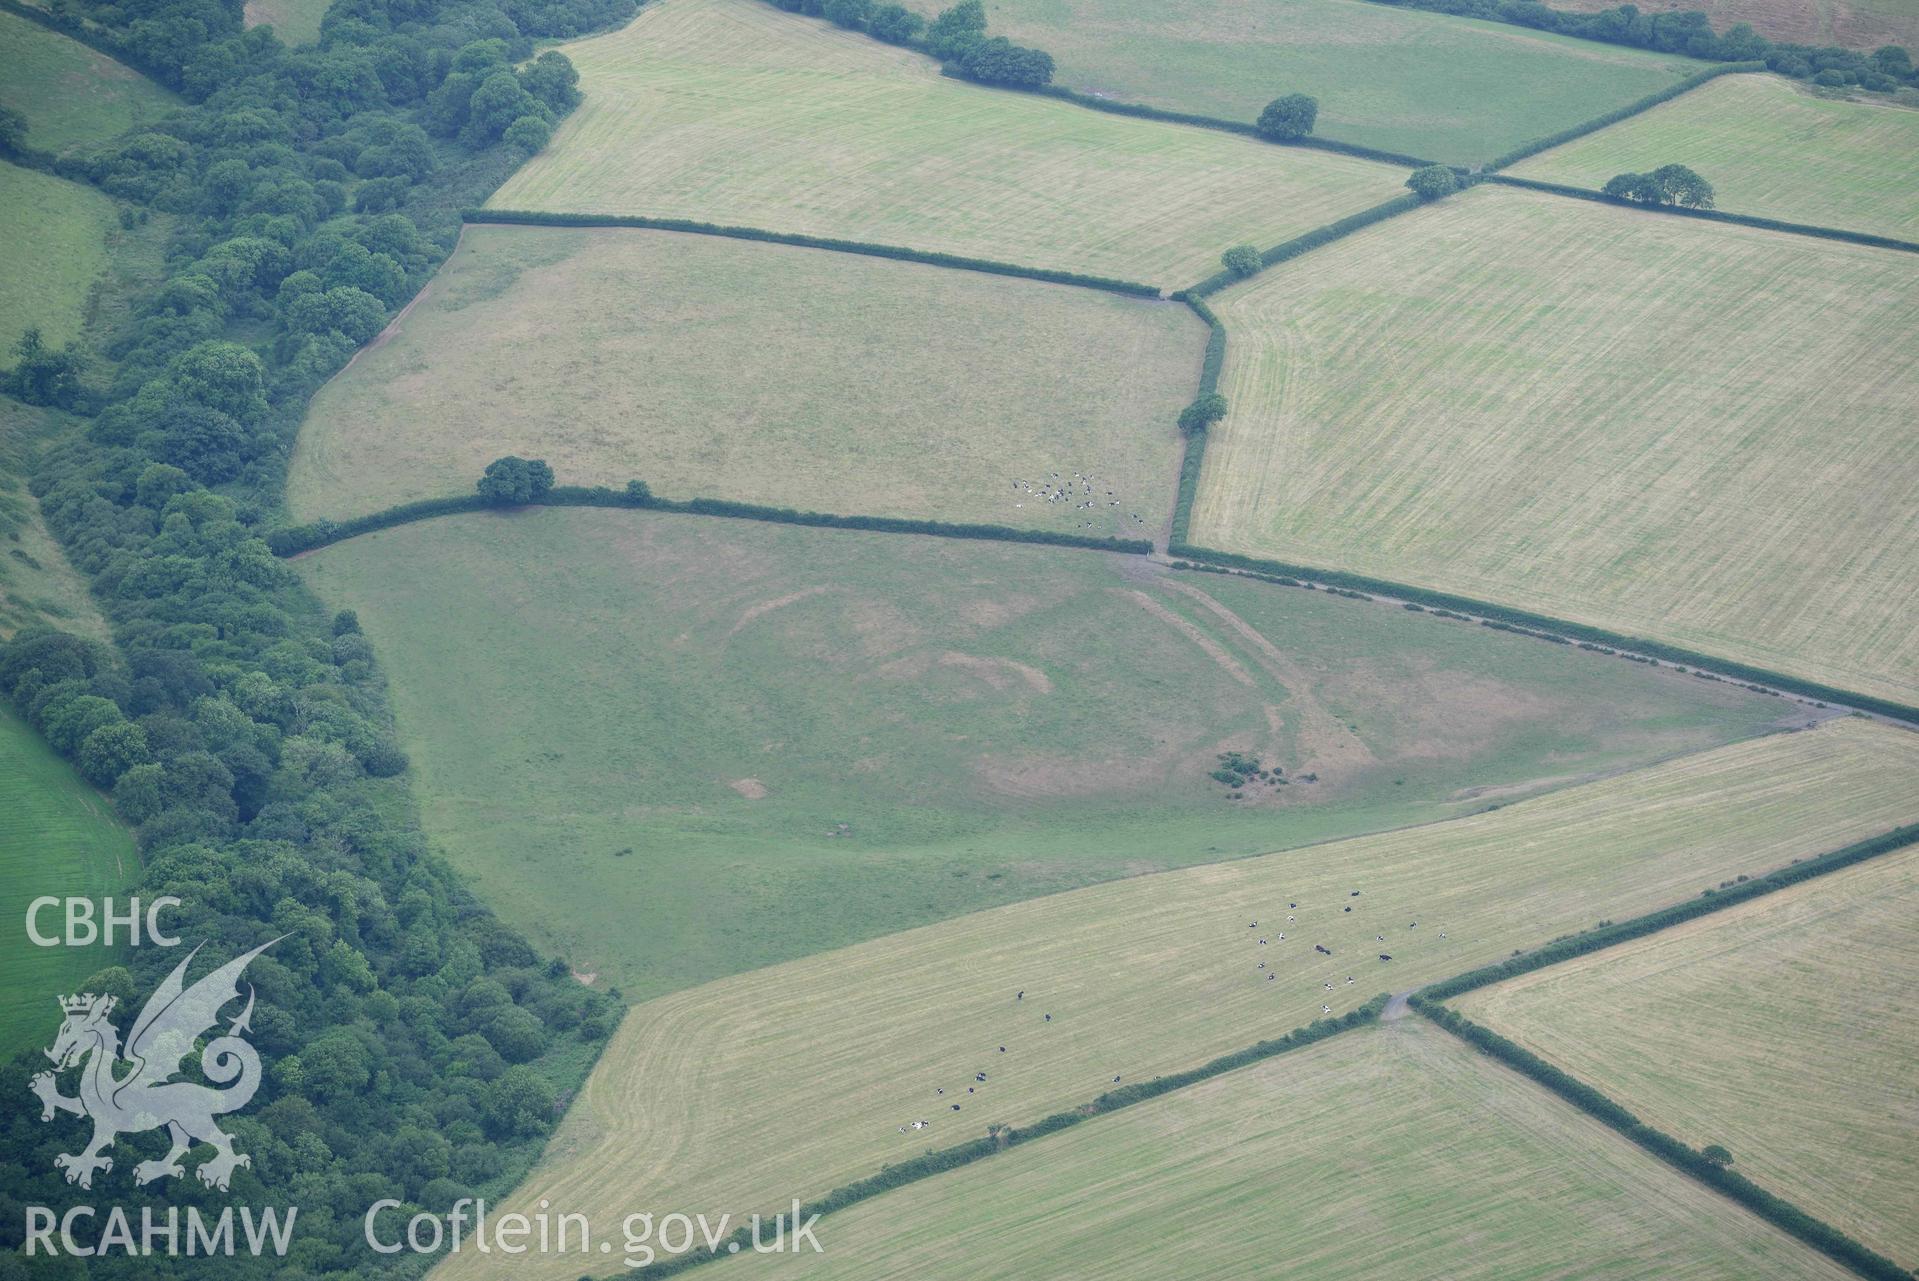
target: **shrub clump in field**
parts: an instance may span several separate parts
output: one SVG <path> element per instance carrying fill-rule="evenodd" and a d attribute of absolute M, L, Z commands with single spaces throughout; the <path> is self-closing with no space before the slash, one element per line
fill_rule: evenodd
<path fill-rule="evenodd" d="M 1715 208 L 1714 191 L 1710 183 L 1688 167 L 1677 164 L 1668 164 L 1648 173 L 1622 173 L 1609 180 L 1602 190 L 1606 195 L 1647 204 L 1669 205 L 1707 210 Z"/>
<path fill-rule="evenodd" d="M 1217 766 L 1208 775 L 1226 788 L 1229 799 L 1243 799 L 1245 788 L 1261 784 L 1276 788 L 1288 784 L 1280 767 L 1264 768 L 1257 757 L 1237 751 L 1219 753 Z"/>
<path fill-rule="evenodd" d="M 1180 413 L 1177 426 L 1183 434 L 1190 435 L 1205 430 L 1225 416 L 1227 409 L 1227 401 L 1223 395 L 1216 392 L 1199 396 Z"/>
<path fill-rule="evenodd" d="M 1318 103 L 1313 97 L 1299 93 L 1292 93 L 1273 100 L 1264 108 L 1255 125 L 1260 135 L 1270 140 L 1287 141 L 1303 137 L 1311 133 L 1315 125 Z"/>
<path fill-rule="evenodd" d="M 1458 177 L 1448 166 L 1434 164 L 1417 169 L 1409 176 L 1405 185 L 1423 201 L 1434 201 L 1455 193 L 1460 189 Z"/>
<path fill-rule="evenodd" d="M 477 485 L 478 494 L 489 504 L 499 506 L 524 505 L 540 499 L 553 487 L 555 477 L 549 465 L 541 459 L 526 460 L 515 456 L 505 456 L 488 465 Z"/>
<path fill-rule="evenodd" d="M 1237 278 L 1244 279 L 1255 274 L 1264 266 L 1258 249 L 1251 244 L 1241 244 L 1228 249 L 1221 257 L 1222 265 Z"/>

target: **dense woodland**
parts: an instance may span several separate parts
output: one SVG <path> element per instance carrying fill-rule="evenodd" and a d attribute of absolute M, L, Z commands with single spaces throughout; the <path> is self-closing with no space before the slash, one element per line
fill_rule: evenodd
<path fill-rule="evenodd" d="M 9 390 L 87 419 L 32 478 L 44 515 L 111 618 L 114 648 L 53 632 L 25 632 L 0 649 L 0 691 L 135 824 L 144 864 L 137 893 L 181 897 L 175 931 L 215 961 L 284 934 L 247 972 L 260 993 L 251 1035 L 268 1067 L 260 1096 L 230 1123 L 253 1166 L 237 1173 L 230 1199 L 186 1179 L 139 1193 L 116 1171 L 106 1192 L 69 1188 L 51 1160 L 77 1137 L 26 1106 L 5 1108 L 0 1244 L 18 1246 L 25 1204 L 297 1204 L 300 1226 L 290 1260 L 94 1260 L 92 1276 L 389 1275 L 397 1265 L 365 1250 L 359 1219 L 372 1200 L 393 1196 L 432 1210 L 517 1183 L 619 1015 L 619 1001 L 584 987 L 493 918 L 425 848 L 394 776 L 404 770 L 367 642 L 351 615 L 327 616 L 261 538 L 277 503 L 287 449 L 307 398 L 422 285 L 455 242 L 460 207 L 480 201 L 578 100 L 571 64 L 532 42 L 618 24 L 633 14 L 632 0 L 334 3 L 319 47 L 287 50 L 268 31 L 244 31 L 238 2 L 158 0 L 65 7 L 53 21 L 172 85 L 190 105 L 155 127 L 61 158 L 21 156 L 115 196 L 129 227 L 168 214 L 167 273 L 105 344 L 105 362 L 35 343 L 16 353 Z M 181 954 L 146 946 L 89 984 L 135 1007 Z M 37 1057 L 23 1054 L 0 1071 L 0 1091 L 24 1100 Z M 119 1171 L 165 1146 L 149 1134 L 119 1140 Z M 0 1254 L 0 1277 L 25 1265 Z"/>

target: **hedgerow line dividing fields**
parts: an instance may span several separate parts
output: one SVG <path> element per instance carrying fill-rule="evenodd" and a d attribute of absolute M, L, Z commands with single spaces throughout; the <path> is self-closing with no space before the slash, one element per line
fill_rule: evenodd
<path fill-rule="evenodd" d="M 1788 671 L 1810 685 L 1860 690 L 1887 711 L 1910 706 L 1908 661 L 1897 657 L 1903 632 L 1888 628 L 1882 606 L 1899 595 L 1849 581 L 1855 572 L 1899 575 L 1908 539 L 1897 516 L 1885 525 L 1875 511 L 1898 511 L 1872 498 L 1876 486 L 1898 475 L 1906 457 L 1902 435 L 1869 425 L 1889 423 L 1900 380 L 1910 377 L 1886 346 L 1875 346 L 1870 333 L 1895 328 L 1906 301 L 1896 285 L 1904 255 L 1889 255 L 1886 264 L 1862 255 L 1884 252 L 1849 248 L 1786 250 L 1770 234 L 1742 231 L 1721 235 L 1666 230 L 1658 218 L 1641 219 L 1635 210 L 1579 218 L 1575 226 L 1588 232 L 1574 251 L 1559 252 L 1567 226 L 1560 210 L 1574 208 L 1552 198 L 1534 195 L 1531 207 L 1490 190 L 1475 190 L 1419 213 L 1429 238 L 1417 241 L 1370 233 L 1370 254 L 1349 238 L 1331 258 L 1316 254 L 1307 274 L 1253 282 L 1231 296 L 1242 323 L 1261 324 L 1260 314 L 1247 313 L 1282 299 L 1287 321 L 1250 355 L 1237 346 L 1237 383 L 1224 389 L 1234 408 L 1206 442 L 1206 473 L 1236 477 L 1231 493 L 1202 479 L 1195 541 L 1255 560 L 1266 558 L 1313 565 L 1330 578 L 1333 566 L 1384 581 L 1413 580 L 1428 592 L 1506 601 L 1537 615 L 1572 619 L 1588 628 L 1610 632 L 1652 632 L 1683 648 L 1724 654 L 1721 667 Z M 1337 263 L 1354 268 L 1352 287 L 1366 289 L 1366 272 L 1383 265 L 1377 255 L 1383 250 L 1394 252 L 1399 280 L 1429 280 L 1416 288 L 1430 303 L 1434 287 L 1471 314 L 1495 315 L 1495 307 L 1484 288 L 1464 291 L 1430 282 L 1486 268 L 1512 289 L 1522 288 L 1509 255 L 1493 252 L 1491 240 L 1470 247 L 1457 233 L 1468 223 L 1496 229 L 1495 237 L 1515 236 L 1514 218 L 1533 232 L 1542 256 L 1562 270 L 1587 260 L 1586 269 L 1630 243 L 1640 284 L 1615 272 L 1603 292 L 1612 296 L 1628 290 L 1634 307 L 1658 310 L 1672 300 L 1646 288 L 1646 254 L 1670 252 L 1684 242 L 1691 270 L 1713 289 L 1746 299 L 1741 306 L 1764 313 L 1766 328 L 1746 331 L 1768 335 L 1768 347 L 1816 362 L 1828 373 L 1819 391 L 1821 406 L 1856 405 L 1851 457 L 1877 459 L 1851 479 L 1823 472 L 1849 499 L 1836 507 L 1830 493 L 1820 502 L 1787 493 L 1812 479 L 1806 470 L 1778 467 L 1775 456 L 1792 441 L 1774 434 L 1772 448 L 1686 453 L 1705 449 L 1697 430 L 1664 435 L 1666 418 L 1641 420 L 1640 429 L 1665 441 L 1658 453 L 1633 456 L 1633 466 L 1666 477 L 1662 483 L 1633 486 L 1634 503 L 1611 505 L 1593 528 L 1644 540 L 1656 528 L 1687 540 L 1676 549 L 1704 563 L 1713 548 L 1705 532 L 1726 534 L 1745 520 L 1746 507 L 1682 501 L 1670 485 L 1689 467 L 1686 456 L 1729 474 L 1760 467 L 1746 478 L 1750 495 L 1773 511 L 1793 511 L 1822 530 L 1814 545 L 1801 545 L 1791 557 L 1728 557 L 1714 571 L 1736 577 L 1765 572 L 1766 590 L 1696 580 L 1679 598 L 1659 586 L 1686 558 L 1649 558 L 1649 544 L 1633 559 L 1632 592 L 1622 596 L 1623 577 L 1596 583 L 1631 547 L 1603 543 L 1557 566 L 1568 578 L 1560 587 L 1541 569 L 1551 548 L 1529 545 L 1524 557 L 1531 568 L 1524 583 L 1497 582 L 1496 561 L 1508 546 L 1503 536 L 1482 538 L 1446 558 L 1444 571 L 1409 558 L 1391 528 L 1378 528 L 1354 543 L 1338 533 L 1343 518 L 1318 509 L 1348 504 L 1352 521 L 1411 520 L 1411 508 L 1388 506 L 1390 497 L 1357 478 L 1338 480 L 1321 472 L 1337 434 L 1340 465 L 1363 469 L 1375 454 L 1353 449 L 1346 427 L 1362 424 L 1368 441 L 1398 432 L 1405 415 L 1414 413 L 1419 431 L 1448 435 L 1449 406 L 1485 393 L 1504 406 L 1500 386 L 1454 380 L 1422 383 L 1434 387 L 1457 385 L 1457 391 L 1428 404 L 1426 400 L 1398 401 L 1387 419 L 1369 411 L 1355 420 L 1338 378 L 1299 382 L 1298 394 L 1309 398 L 1283 411 L 1259 388 L 1292 387 L 1308 349 L 1286 356 L 1274 346 L 1275 336 L 1297 343 L 1311 335 L 1323 342 L 1358 342 L 1371 375 L 1351 384 L 1369 405 L 1392 401 L 1381 362 L 1409 378 L 1421 363 L 1453 368 L 1439 348 L 1477 341 L 1457 323 L 1448 328 L 1447 344 L 1400 348 L 1314 326 L 1313 299 L 1336 290 Z M 1726 385 L 1725 362 L 1757 357 L 1701 350 L 1702 333 L 1694 333 L 1681 368 L 1670 342 L 1663 338 L 1655 364 L 1666 384 L 1685 376 L 1698 384 L 1671 404 L 1685 408 L 1689 421 L 1738 431 L 1737 421 L 1720 417 L 1765 388 L 1775 418 L 1785 403 L 1772 395 L 1813 395 L 1808 385 L 1792 390 L 1785 367 L 1773 362 L 1760 383 L 1749 372 Z M 1582 304 L 1554 312 L 1553 323 L 1524 328 L 1525 344 L 1509 357 L 1520 364 L 1543 358 L 1579 377 L 1513 385 L 1554 405 L 1576 396 L 1590 408 L 1601 386 L 1614 385 L 1633 347 L 1607 346 L 1604 359 L 1588 359 L 1584 348 L 1560 348 L 1558 357 L 1545 354 L 1543 348 L 1563 341 L 1582 324 Z M 1392 465 L 1398 478 L 1425 477 L 1416 508 L 1423 523 L 1397 528 L 1430 530 L 1432 539 L 1463 522 L 1521 520 L 1525 512 L 1546 509 L 1500 503 L 1447 503 L 1443 481 L 1464 466 L 1468 453 L 1437 455 L 1394 453 Z M 1568 430 L 1530 433 L 1509 442 L 1517 452 L 1503 454 L 1499 476 L 1525 484 L 1550 482 L 1556 492 L 1573 493 L 1570 455 L 1605 451 L 1618 433 Z M 1747 293 L 1732 264 L 1757 255 L 1772 263 L 1775 289 L 1784 290 L 1788 275 L 1801 285 L 1802 308 L 1823 297 L 1834 311 L 1828 324 L 1797 324 L 1800 314 L 1769 309 L 1765 298 Z M 1395 283 L 1386 293 L 1367 293 L 1368 303 L 1341 323 L 1363 325 L 1365 315 L 1392 316 L 1395 327 L 1419 325 L 1404 283 Z M 1852 273 L 1875 284 L 1842 294 L 1808 283 L 1822 271 Z M 1519 464 L 1520 456 L 1544 450 L 1566 453 L 1560 464 L 1545 473 Z M 1634 332 L 1641 347 L 1658 332 L 1681 342 L 1685 332 L 1650 318 Z M 1274 461 L 1282 448 L 1293 456 L 1285 468 L 1268 474 L 1248 450 Z M 1292 494 L 1282 503 L 1260 487 L 1275 477 Z M 1812 357 L 1816 343 L 1845 346 L 1846 356 Z M 1475 422 L 1512 424 L 1511 409 L 1498 417 L 1478 413 Z M 1772 619 L 1760 632 L 1740 620 L 1762 614 Z M 1608 395 L 1609 412 L 1616 418 L 1630 401 Z M 1554 527 L 1565 532 L 1579 526 L 1562 512 Z M 1339 365 L 1339 378 L 1357 378 L 1357 365 Z M 1809 568 L 1820 557 L 1836 562 L 1824 573 Z M 1607 483 L 1616 489 L 1625 482 L 1614 468 Z M 1483 359 L 1500 348 L 1473 346 Z M 1648 611 L 1655 597 L 1662 602 L 1657 619 Z M 1597 494 L 1586 489 L 1587 507 Z M 1874 600 L 1882 602 L 1874 623 Z M 1771 419 L 1753 417 L 1754 427 Z M 1535 298 L 1534 310 L 1548 305 Z M 1725 384 L 1726 396 L 1713 391 Z"/>
<path fill-rule="evenodd" d="M 1919 851 L 1909 847 L 1678 926 L 1463 992 L 1448 1005 L 1624 1102 L 1650 1123 L 1696 1147 L 1716 1143 L 1730 1148 L 1742 1173 L 1898 1260 L 1919 1261 L 1919 1233 L 1908 1212 L 1919 1199 L 1919 1155 L 1905 1082 L 1919 1044 L 1907 994 L 1919 963 Z"/>
<path fill-rule="evenodd" d="M 942 77 L 931 59 L 851 32 L 794 20 L 761 0 L 667 0 L 649 7 L 623 32 L 568 46 L 584 77 L 598 86 L 544 150 L 504 184 L 488 205 L 576 213 L 636 214 L 752 225 L 785 232 L 877 242 L 1109 276 L 1175 280 L 1198 273 L 1231 244 L 1299 231 L 1389 195 L 1403 182 L 1403 168 L 1306 148 L 1283 148 L 1203 129 L 1115 117 L 1042 96 L 1009 92 Z"/>
<path fill-rule="evenodd" d="M 1326 1001 L 1337 1015 L 1379 985 L 1415 986 L 1477 956 L 1490 959 L 1606 914 L 1635 915 L 1746 869 L 1759 872 L 1910 819 L 1911 736 L 1865 722 L 1842 719 L 1811 731 L 1749 742 L 1442 824 L 1103 885 L 981 913 L 690 989 L 635 1008 L 587 1085 L 578 1115 L 518 1197 L 596 1212 L 634 1185 L 648 1187 L 660 1209 L 745 1211 L 781 1200 L 798 1184 L 833 1185 L 924 1149 L 920 1136 L 894 1137 L 893 1128 L 917 1117 L 937 1117 L 930 1139 L 1043 1117 L 1123 1076 L 1149 1079 L 1247 1043 L 1249 1029 L 1297 1027 Z M 984 1097 L 951 1116 L 933 1086 L 965 1086 L 975 1065 L 990 1074 Z M 773 991 L 811 993 L 803 1022 L 772 1017 L 767 998 Z M 1375 960 L 1374 932 L 1395 932 L 1394 963 Z M 471 1275 L 477 1259 L 444 1264 L 447 1278 Z M 1267 982 L 1254 962 L 1270 957 L 1285 973 Z M 1260 928 L 1286 933 L 1286 940 L 1256 947 Z M 1328 958 L 1305 951 L 1316 940 L 1332 946 Z"/>
<path fill-rule="evenodd" d="M 1463 993 L 1493 981 L 1488 974 L 1524 973 L 1667 930 L 1911 848 L 1919 839 L 1919 826 L 1909 826 L 1740 883 L 1736 888 L 1690 900 L 1632 919 L 1583 931 L 1506 963 L 1429 985 L 1410 994 L 1415 1009 L 1484 1052 L 1497 1036 L 1467 1023 L 1463 1016 L 1438 1004 L 1444 993 Z M 929 1179 L 1091 1119 L 1174 1093 L 1341 1033 L 1371 1026 L 1389 1003 L 1383 995 L 1335 1019 L 1322 1019 L 1197 1068 L 1106 1093 L 1075 1109 L 1057 1113 L 1031 1126 L 1004 1129 L 995 1137 L 943 1149 L 886 1168 L 885 1173 L 838 1188 L 804 1207 L 824 1217 L 905 1185 Z M 1840 1230 L 1772 1194 L 1758 1195 L 1741 1183 L 1708 1176 L 1706 1185 L 1873 1281 L 1903 1281 L 1904 1273 Z M 1633 1139 L 1684 1174 L 1699 1178 L 1701 1165 L 1684 1157 L 1685 1145 L 1654 1134 L 1627 1133 Z M 717 1249 L 695 1251 L 662 1264 L 663 1276 L 729 1256 L 724 1240 Z M 1504 1059 L 1526 1071 L 1522 1052 Z M 751 1237 L 744 1232 L 731 1239 L 749 1245 Z M 1581 1096 L 1567 1100 L 1591 1112 Z"/>

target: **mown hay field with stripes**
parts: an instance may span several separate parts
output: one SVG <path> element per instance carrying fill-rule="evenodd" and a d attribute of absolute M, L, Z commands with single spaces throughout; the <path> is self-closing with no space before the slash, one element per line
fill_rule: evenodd
<path fill-rule="evenodd" d="M 1319 101 L 1316 135 L 1453 165 L 1485 162 L 1526 141 L 1567 129 L 1667 87 L 1708 65 L 1689 58 L 1574 39 L 1514 26 L 1350 0 L 1184 0 L 1174 6 L 1147 0 L 998 0 L 988 7 L 989 30 L 1045 50 L 1059 61 L 1056 82 L 1098 96 L 1239 121 L 1254 121 L 1267 103 L 1284 92 L 1305 92 Z M 939 0 L 915 0 L 910 6 L 930 18 L 944 6 Z"/>
<path fill-rule="evenodd" d="M 93 973 L 117 962 L 118 951 L 101 946 L 34 946 L 26 936 L 27 908 L 40 896 L 100 898 L 118 894 L 138 876 L 138 859 L 130 832 L 117 820 L 105 798 L 82 779 L 12 710 L 0 705 L 0 908 L 16 938 L 0 955 L 0 1054 L 10 1057 L 17 1049 L 49 1047 L 62 1019 L 55 998 L 75 990 Z M 37 924 L 45 935 L 65 932 L 59 907 L 42 912 Z"/>
<path fill-rule="evenodd" d="M 1594 924 L 1691 898 L 1723 879 L 1769 870 L 1887 830 L 1919 815 L 1919 738 L 1873 723 L 1842 718 L 1816 729 L 1752 740 L 1447 822 L 1106 884 L 972 915 L 676 993 L 635 1007 L 614 1038 L 538 1168 L 514 1195 L 512 1208 L 530 1208 L 540 1197 L 596 1220 L 628 1207 L 637 1188 L 656 1212 L 748 1212 L 820 1193 L 890 1162 L 983 1135 L 989 1123 L 1021 1124 L 1097 1097 L 1117 1074 L 1128 1082 L 1187 1067 L 1363 1003 L 1378 991 L 1410 989 Z M 444 1278 L 483 1275 L 484 1262 L 470 1253 L 444 1265 Z M 571 1277 L 562 1258 L 528 1274 Z M 930 1130 L 899 1132 L 917 1118 L 932 1121 Z"/>
<path fill-rule="evenodd" d="M 509 453 L 546 458 L 564 482 L 618 486 L 637 476 L 669 498 L 712 497 L 813 511 L 998 524 L 1093 536 L 1153 539 L 1170 519 L 1182 445 L 1174 420 L 1193 393 L 1206 329 L 1182 304 L 821 250 L 634 229 L 559 229 L 475 225 L 390 338 L 364 353 L 316 397 L 299 438 L 288 498 L 298 519 L 350 517 L 414 499 L 469 492 L 488 462 Z M 1053 497 L 1077 474 L 1071 497 Z"/>
<path fill-rule="evenodd" d="M 0 106 L 19 112 L 26 120 L 28 146 L 58 153 L 72 146 L 106 142 L 119 134 L 159 118 L 181 103 L 174 95 L 133 69 L 75 40 L 15 14 L 0 11 Z"/>
<path fill-rule="evenodd" d="M 1919 241 L 1919 174 L 1891 158 L 1919 155 L 1919 108 L 1891 105 L 1875 95 L 1871 102 L 1820 97 L 1806 84 L 1771 75 L 1727 75 L 1632 118 L 1521 162 L 1509 171 L 1515 176 L 1596 189 L 1617 173 L 1649 171 L 1667 163 L 1684 163 L 1714 185 L 1717 207 L 1721 210 Z"/>
<path fill-rule="evenodd" d="M 1441 1276 L 1467 1281 L 1602 1275 L 1633 1275 L 1691 1279 L 1844 1278 L 1844 1269 L 1666 1167 L 1613 1132 L 1415 1016 L 1348 1034 L 1133 1107 L 826 1218 L 815 1229 L 824 1253 L 755 1257 L 737 1267 L 742 1277 L 869 1281 L 905 1276 L 941 1281 L 991 1276 L 1096 1276 L 1113 1281 L 1156 1281 L 1167 1276 L 1235 1277 L 1309 1276 L 1319 1281 Z"/>
<path fill-rule="evenodd" d="M 637 998 L 1011 901 L 1098 881 L 1448 817 L 1807 718 L 1781 701 L 1461 624 L 1241 580 L 1169 575 L 1137 557 L 640 512 L 553 509 L 439 519 L 354 539 L 298 560 L 305 577 L 334 608 L 354 608 L 390 666 L 399 729 L 418 774 L 427 829 L 503 915 L 555 953 Z M 1234 749 L 1283 769 L 1290 784 L 1254 783 L 1237 801 L 1213 773 Z"/>
<path fill-rule="evenodd" d="M 1223 250 L 1245 241 L 1264 247 L 1402 194 L 1403 169 L 1318 151 L 1279 147 L 1231 134 L 1101 114 L 1045 97 L 1013 93 L 944 77 L 930 58 L 751 0 L 659 0 L 617 33 L 563 46 L 580 71 L 585 100 L 545 149 L 507 180 L 488 202 L 491 208 L 672 217 L 858 240 L 1129 279 L 1176 289 L 1213 273 Z"/>
<path fill-rule="evenodd" d="M 1232 408 L 1211 434 L 1192 520 L 1192 541 L 1208 547 L 1366 574 L 1536 611 L 1909 703 L 1919 702 L 1919 641 L 1907 609 L 1919 585 L 1919 435 L 1909 429 L 1919 381 L 1907 338 L 1919 327 L 1919 256 L 1508 190 L 1485 187 L 1363 231 L 1218 296 L 1215 306 L 1232 333 L 1221 388 Z"/>
<path fill-rule="evenodd" d="M 1919 981 L 1919 852 L 1908 849 L 1666 931 L 1462 996 L 1454 1006 L 1608 1094 L 1647 1121 L 1696 1147 L 1717 1143 L 1732 1151 L 1735 1169 L 1907 1266 L 1919 1259 L 1919 1102 L 1911 1086 L 1919 1049 L 1914 990 Z"/>

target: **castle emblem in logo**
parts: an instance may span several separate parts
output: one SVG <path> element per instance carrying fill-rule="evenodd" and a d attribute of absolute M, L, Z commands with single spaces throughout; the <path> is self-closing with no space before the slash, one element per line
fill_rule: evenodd
<path fill-rule="evenodd" d="M 183 979 L 198 947 L 160 984 L 136 1018 L 122 1053 L 118 1033 L 109 1020 L 116 998 L 87 994 L 60 998 L 65 1019 L 53 1046 L 44 1052 L 56 1067 L 35 1075 L 29 1086 L 41 1100 L 43 1122 L 62 1111 L 93 1120 L 94 1132 L 83 1152 L 53 1158 L 69 1182 L 90 1189 L 95 1172 L 111 1172 L 113 1160 L 100 1154 L 120 1135 L 165 1127 L 172 1146 L 162 1159 L 138 1162 L 133 1172 L 136 1185 L 186 1173 L 180 1160 L 197 1141 L 212 1145 L 215 1152 L 194 1171 L 204 1185 L 226 1191 L 234 1168 L 252 1165 L 249 1156 L 233 1151 L 233 1137 L 219 1129 L 214 1118 L 246 1107 L 258 1089 L 261 1071 L 259 1053 L 240 1035 L 248 1031 L 255 998 L 249 984 L 244 1010 L 228 1024 L 227 1033 L 209 1040 L 200 1056 L 202 1074 L 221 1088 L 173 1079 L 200 1036 L 215 1029 L 221 1009 L 239 997 L 240 974 L 276 939 L 230 961 L 187 988 Z M 59 1094 L 56 1073 L 81 1064 L 78 1098 Z"/>

